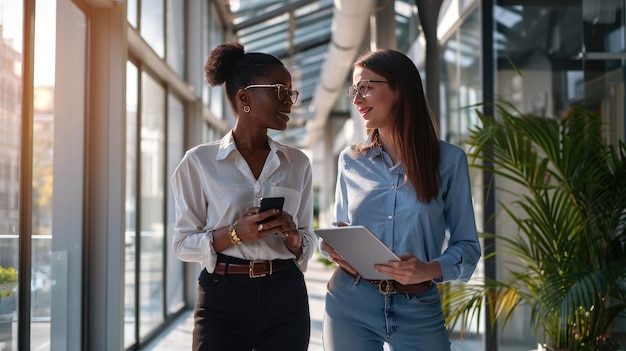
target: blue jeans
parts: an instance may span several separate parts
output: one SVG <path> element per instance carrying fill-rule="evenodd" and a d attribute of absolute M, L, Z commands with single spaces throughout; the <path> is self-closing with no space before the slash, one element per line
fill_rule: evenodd
<path fill-rule="evenodd" d="M 422 293 L 382 295 L 379 291 L 377 285 L 352 277 L 341 269 L 337 269 L 329 281 L 325 302 L 325 309 L 323 339 L 325 351 L 382 351 L 384 342 L 388 343 L 391 350 L 396 351 L 450 351 L 450 340 L 446 329 L 438 290 L 436 286 Z"/>

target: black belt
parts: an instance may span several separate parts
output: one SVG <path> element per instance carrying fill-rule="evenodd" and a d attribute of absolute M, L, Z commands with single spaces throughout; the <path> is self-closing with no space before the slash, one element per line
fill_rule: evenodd
<path fill-rule="evenodd" d="M 266 276 L 278 271 L 285 270 L 295 265 L 295 261 L 293 259 L 283 260 L 246 260 L 236 259 L 236 262 L 222 262 L 218 261 L 213 272 L 213 273 L 222 275 L 227 274 L 247 274 L 251 278 L 257 278 Z"/>
<path fill-rule="evenodd" d="M 377 285 L 380 292 L 384 295 L 389 295 L 393 293 L 417 293 L 424 292 L 428 290 L 433 286 L 433 282 L 431 280 L 415 284 L 405 285 L 399 283 L 393 280 L 373 280 L 361 278 L 361 280 L 365 281 L 372 284 Z M 356 278 L 355 275 L 342 268 L 345 272 L 351 276 Z"/>

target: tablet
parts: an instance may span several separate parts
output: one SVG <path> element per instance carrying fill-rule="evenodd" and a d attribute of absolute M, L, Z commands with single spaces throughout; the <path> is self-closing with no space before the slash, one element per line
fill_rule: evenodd
<path fill-rule="evenodd" d="M 358 271 L 363 278 L 377 280 L 394 279 L 389 276 L 378 272 L 374 268 L 374 264 L 386 264 L 390 261 L 400 261 L 400 258 L 395 254 L 370 231 L 365 226 L 345 226 L 329 228 L 317 229 L 314 232 L 325 241 L 353 267 Z"/>

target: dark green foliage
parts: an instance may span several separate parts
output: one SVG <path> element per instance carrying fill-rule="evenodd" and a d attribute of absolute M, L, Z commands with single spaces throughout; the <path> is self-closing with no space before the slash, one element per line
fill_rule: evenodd
<path fill-rule="evenodd" d="M 518 232 L 487 234 L 495 237 L 497 247 L 494 254 L 506 262 L 508 276 L 497 280 L 486 280 L 465 285 L 449 284 L 442 288 L 448 325 L 461 323 L 464 332 L 468 330 L 471 318 L 482 308 L 503 327 L 517 306 L 528 305 L 531 309 L 531 320 L 539 336 L 544 336 L 547 346 L 555 350 L 618 350 L 618 345 L 607 333 L 611 322 L 626 311 L 626 146 L 622 140 L 618 146 L 606 145 L 601 134 L 601 118 L 595 114 L 575 107 L 562 119 L 524 115 L 506 101 L 500 101 L 493 105 L 497 118 L 477 112 L 482 124 L 472 130 L 469 143 L 473 148 L 470 157 L 472 166 L 496 173 L 496 183 L 486 186 L 510 194 L 515 201 L 499 204 L 507 217 L 514 221 Z M 496 184 L 503 179 L 516 184 L 513 189 L 504 189 Z"/>

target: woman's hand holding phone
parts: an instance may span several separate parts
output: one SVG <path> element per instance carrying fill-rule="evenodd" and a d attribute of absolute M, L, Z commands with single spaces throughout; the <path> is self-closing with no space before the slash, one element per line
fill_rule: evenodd
<path fill-rule="evenodd" d="M 277 209 L 282 211 L 285 199 L 284 197 L 268 197 L 266 198 L 262 198 L 260 203 L 259 210 L 260 213 L 272 209 Z"/>
<path fill-rule="evenodd" d="M 283 237 L 286 247 L 298 258 L 301 252 L 301 241 L 299 233 L 291 215 L 288 213 L 282 210 L 285 201 L 284 197 L 269 197 L 267 198 L 262 198 L 260 203 L 259 212 L 260 214 L 269 210 L 279 210 L 278 214 L 259 222 L 259 229 L 268 230 Z"/>

